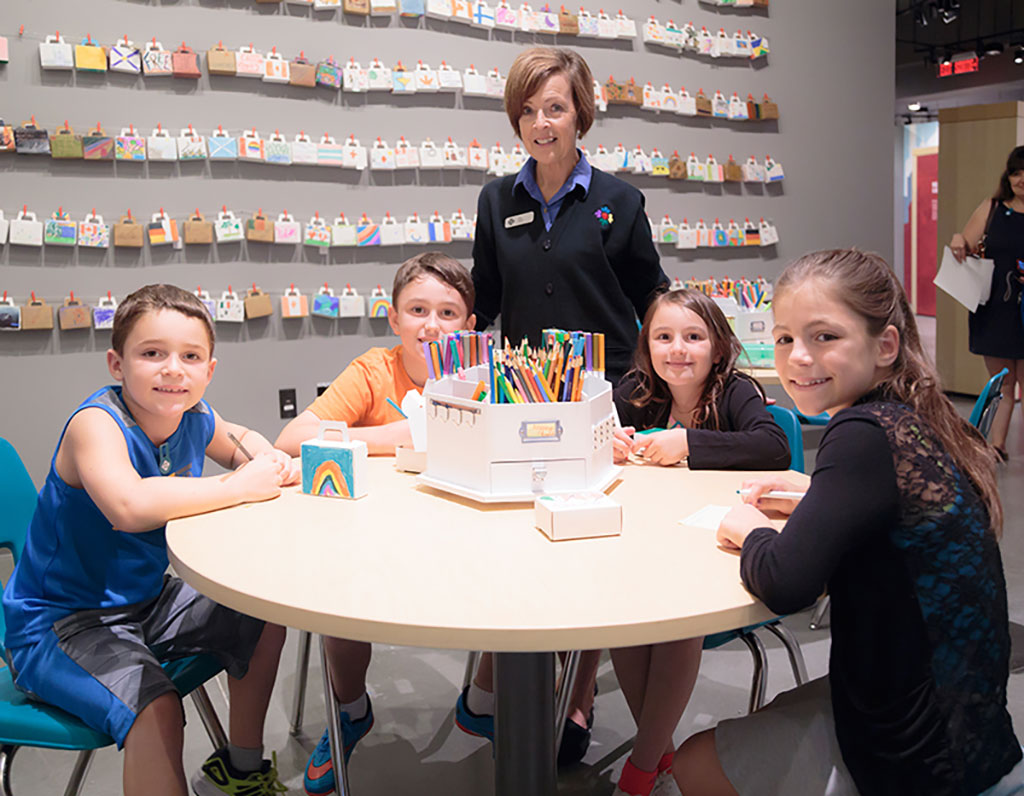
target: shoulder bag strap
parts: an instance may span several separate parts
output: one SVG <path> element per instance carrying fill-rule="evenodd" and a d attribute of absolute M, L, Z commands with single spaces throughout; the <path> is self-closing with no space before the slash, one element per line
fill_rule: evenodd
<path fill-rule="evenodd" d="M 986 255 L 986 241 L 990 227 L 1000 202 L 994 198 L 990 200 L 991 205 L 983 233 L 976 247 L 977 256 L 984 259 Z"/>

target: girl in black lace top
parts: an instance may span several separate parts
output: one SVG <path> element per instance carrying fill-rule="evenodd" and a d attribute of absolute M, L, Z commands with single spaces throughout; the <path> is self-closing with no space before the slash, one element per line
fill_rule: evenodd
<path fill-rule="evenodd" d="M 828 676 L 783 694 L 763 710 L 690 738 L 677 753 L 672 770 L 685 796 L 732 793 L 958 795 L 1009 793 L 1010 783 L 1024 787 L 1024 765 L 1006 706 L 1009 644 L 1005 585 L 997 541 L 1003 518 L 995 484 L 995 454 L 941 393 L 937 376 L 922 351 L 914 319 L 899 283 L 880 257 L 853 251 L 824 251 L 805 256 L 784 271 L 774 291 L 776 366 L 785 388 L 803 414 L 831 413 L 809 488 L 799 502 L 767 498 L 767 490 L 797 488 L 777 478 L 751 483 L 750 504 L 733 509 L 718 530 L 719 543 L 740 549 L 743 583 L 775 612 L 788 613 L 811 604 L 827 585 L 832 598 L 832 644 Z M 791 514 L 782 533 L 773 530 L 759 507 Z"/>

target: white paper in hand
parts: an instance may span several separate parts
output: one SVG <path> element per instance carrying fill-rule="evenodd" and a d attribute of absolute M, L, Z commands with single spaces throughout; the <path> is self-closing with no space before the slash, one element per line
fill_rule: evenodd
<path fill-rule="evenodd" d="M 709 529 L 710 530 L 717 530 L 722 521 L 731 509 L 731 506 L 723 506 L 710 504 L 687 517 L 680 520 L 679 524 L 687 526 Z"/>
<path fill-rule="evenodd" d="M 975 311 L 980 304 L 984 304 L 989 299 L 994 264 L 992 260 L 966 257 L 963 263 L 958 263 L 948 245 L 944 250 L 939 272 L 934 280 L 934 284 L 953 298 L 971 312 Z"/>
<path fill-rule="evenodd" d="M 422 394 L 414 390 L 409 390 L 403 398 L 401 408 L 408 418 L 414 451 L 425 451 L 427 446 L 425 415 L 425 405 Z"/>

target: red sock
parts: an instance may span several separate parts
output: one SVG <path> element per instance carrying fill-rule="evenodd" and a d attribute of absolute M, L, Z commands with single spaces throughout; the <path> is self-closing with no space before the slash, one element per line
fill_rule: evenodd
<path fill-rule="evenodd" d="M 666 753 L 659 761 L 657 768 L 657 774 L 660 774 L 671 771 L 674 754 L 672 753 Z"/>
<path fill-rule="evenodd" d="M 618 784 L 619 789 L 631 796 L 649 796 L 657 778 L 657 771 L 643 771 L 636 767 L 630 757 L 624 765 Z"/>

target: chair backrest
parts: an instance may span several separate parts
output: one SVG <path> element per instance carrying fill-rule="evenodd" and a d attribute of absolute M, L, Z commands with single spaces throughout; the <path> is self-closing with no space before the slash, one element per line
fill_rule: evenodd
<path fill-rule="evenodd" d="M 766 406 L 775 421 L 785 432 L 791 452 L 791 459 L 790 468 L 801 473 L 805 471 L 804 458 L 804 450 L 801 426 L 798 417 L 794 411 L 776 404 Z"/>
<path fill-rule="evenodd" d="M 987 381 L 972 410 L 969 421 L 973 425 L 980 431 L 983 437 L 987 439 L 995 414 L 1002 397 L 1002 388 L 1003 382 L 1008 373 L 1008 369 L 1004 368 Z"/>
<path fill-rule="evenodd" d="M 0 513 L 0 548 L 10 549 L 16 563 L 22 553 L 28 528 L 35 510 L 38 496 L 33 483 L 16 450 L 6 439 L 0 438 L 0 505 L 3 509 Z M 2 611 L 0 611 L 0 643 L 5 633 L 5 624 Z"/>

